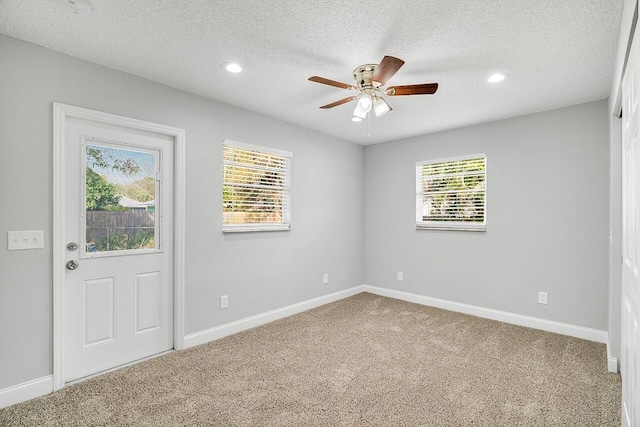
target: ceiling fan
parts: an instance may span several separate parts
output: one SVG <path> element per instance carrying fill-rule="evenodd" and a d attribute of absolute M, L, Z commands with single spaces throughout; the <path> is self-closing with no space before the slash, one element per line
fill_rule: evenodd
<path fill-rule="evenodd" d="M 396 96 L 434 94 L 438 87 L 438 83 L 432 83 L 396 86 L 391 86 L 385 89 L 381 89 L 388 81 L 404 64 L 404 60 L 391 56 L 385 56 L 379 64 L 365 64 L 354 69 L 353 75 L 356 82 L 356 86 L 316 76 L 312 76 L 307 80 L 357 92 L 356 94 L 320 107 L 322 109 L 329 109 L 344 104 L 358 98 L 358 102 L 353 112 L 353 121 L 362 121 L 372 109 L 377 117 L 391 111 L 391 107 L 381 95 Z"/>

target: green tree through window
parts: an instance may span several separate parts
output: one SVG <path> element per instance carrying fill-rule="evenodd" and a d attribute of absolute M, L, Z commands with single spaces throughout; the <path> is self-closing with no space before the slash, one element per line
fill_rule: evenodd
<path fill-rule="evenodd" d="M 89 211 L 98 211 L 113 210 L 118 207 L 118 204 L 121 197 L 117 194 L 117 190 L 116 186 L 110 183 L 88 166 L 86 168 L 86 209 Z"/>

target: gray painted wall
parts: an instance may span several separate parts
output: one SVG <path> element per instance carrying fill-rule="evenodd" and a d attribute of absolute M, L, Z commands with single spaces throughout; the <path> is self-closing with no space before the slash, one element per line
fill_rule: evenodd
<path fill-rule="evenodd" d="M 608 147 L 607 107 L 604 101 L 390 143 L 363 147 L 57 53 L 0 35 L 0 131 L 0 329 L 0 389 L 52 374 L 51 194 L 52 132 L 51 103 L 56 101 L 186 129 L 186 333 L 192 333 L 363 283 L 600 329 L 607 329 Z M 223 235 L 221 231 L 221 145 L 224 138 L 293 151 L 293 229 L 289 232 Z M 415 161 L 481 152 L 488 154 L 488 231 L 484 233 L 416 231 L 414 225 L 414 165 Z M 7 230 L 45 229 L 45 249 L 9 252 L 5 249 Z M 549 306 L 536 303 L 537 290 L 549 291 Z M 230 309 L 218 311 L 218 296 L 229 294 Z M 324 272 L 330 274 L 330 284 L 321 285 Z M 394 280 L 399 269 L 404 272 L 404 282 Z"/>
<path fill-rule="evenodd" d="M 365 153 L 365 284 L 374 285 L 499 310 L 603 330 L 608 327 L 608 211 L 609 171 L 607 100 L 368 147 Z M 467 232 L 415 230 L 415 162 L 478 153 L 487 153 L 487 232 Z M 537 291 L 548 291 L 549 305 L 537 304 Z M 396 281 L 396 271 L 404 271 L 404 281 Z"/>
<path fill-rule="evenodd" d="M 363 147 L 299 127 L 222 104 L 127 74 L 50 51 L 0 34 L 0 204 L 0 389 L 52 374 L 52 101 L 60 102 L 186 129 L 186 333 L 193 333 L 246 317 L 361 284 L 363 268 Z M 293 151 L 292 202 L 292 231 L 223 235 L 221 231 L 222 142 L 224 138 Z M 45 231 L 45 249 L 7 252 L 7 231 L 41 229 Z M 219 295 L 229 295 L 229 309 L 218 310 Z M 327 272 L 331 283 L 322 286 L 322 275 Z"/>

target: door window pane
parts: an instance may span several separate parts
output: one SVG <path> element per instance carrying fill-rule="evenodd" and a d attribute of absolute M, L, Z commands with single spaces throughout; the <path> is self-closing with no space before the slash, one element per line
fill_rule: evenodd
<path fill-rule="evenodd" d="M 157 189 L 158 153 L 141 149 L 132 149 L 92 143 L 85 145 L 85 254 L 117 251 L 148 250 L 157 248 L 157 231 L 155 214 L 157 210 Z"/>

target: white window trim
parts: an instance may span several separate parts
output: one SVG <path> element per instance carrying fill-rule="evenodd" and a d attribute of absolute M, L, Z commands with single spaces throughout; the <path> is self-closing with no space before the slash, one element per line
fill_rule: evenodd
<path fill-rule="evenodd" d="M 290 224 L 223 224 L 223 233 L 233 233 L 254 232 L 277 231 L 287 231 L 291 229 Z"/>
<path fill-rule="evenodd" d="M 270 154 L 279 155 L 284 157 L 293 158 L 293 153 L 288 151 L 276 149 L 274 148 L 245 143 L 233 140 L 225 139 L 223 141 L 223 146 L 226 145 L 245 149 L 265 152 Z"/>
<path fill-rule="evenodd" d="M 283 213 L 284 223 L 280 224 L 263 224 L 259 223 L 239 224 L 223 224 L 223 233 L 263 232 L 266 231 L 287 231 L 291 229 L 291 160 L 293 156 L 292 152 L 232 140 L 223 139 L 223 147 L 228 146 L 257 151 L 281 156 L 287 158 L 287 169 L 285 187 L 285 193 L 286 201 L 284 204 L 287 208 Z"/>
<path fill-rule="evenodd" d="M 486 231 L 487 215 L 487 174 L 488 166 L 486 153 L 453 157 L 438 159 L 416 162 L 416 229 L 421 230 L 441 230 L 464 231 L 478 231 L 482 232 Z M 421 167 L 428 164 L 444 163 L 454 161 L 460 161 L 483 158 L 485 163 L 485 187 L 484 191 L 485 195 L 484 204 L 484 222 L 455 222 L 433 221 L 422 221 L 422 204 L 418 202 L 418 196 L 424 193 L 418 187 L 418 172 Z"/>

